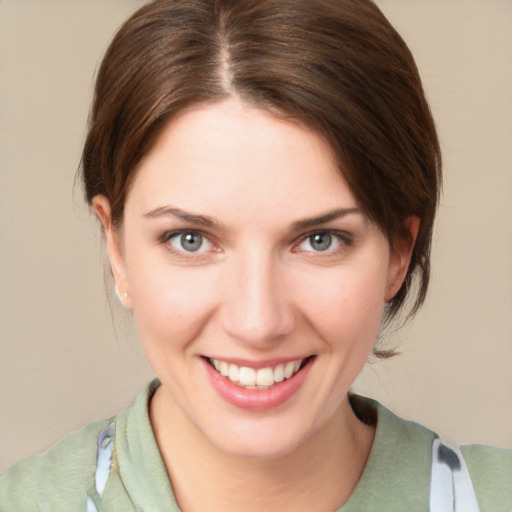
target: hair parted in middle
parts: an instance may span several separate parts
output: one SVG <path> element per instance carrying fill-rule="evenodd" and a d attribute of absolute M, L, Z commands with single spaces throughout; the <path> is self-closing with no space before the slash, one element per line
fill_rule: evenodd
<path fill-rule="evenodd" d="M 429 282 L 431 237 L 441 181 L 441 156 L 435 127 L 414 60 L 405 43 L 373 2 L 366 0 L 155 0 L 139 9 L 119 30 L 107 51 L 98 73 L 81 170 L 88 202 L 101 193 L 110 201 L 114 226 L 122 223 L 125 200 L 141 160 L 150 151 L 164 126 L 191 105 L 216 102 L 232 97 L 314 130 L 330 145 L 339 167 L 360 206 L 388 237 L 392 248 L 404 238 L 406 220 L 415 215 L 421 220 L 407 275 L 401 288 L 388 305 L 386 313 L 388 321 L 402 308 L 415 275 L 418 283 L 410 313 L 414 314 L 424 300 Z"/>

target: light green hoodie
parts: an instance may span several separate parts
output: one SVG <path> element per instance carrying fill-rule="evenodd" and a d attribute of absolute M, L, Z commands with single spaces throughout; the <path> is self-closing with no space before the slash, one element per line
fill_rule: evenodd
<path fill-rule="evenodd" d="M 178 506 L 153 434 L 148 415 L 148 403 L 159 384 L 154 380 L 139 396 L 134 406 L 111 419 L 92 423 L 69 435 L 43 453 L 30 457 L 15 464 L 0 477 L 0 512 L 48 511 L 83 512 L 96 509 L 100 512 L 179 512 Z M 429 511 L 431 448 L 435 434 L 418 424 L 400 419 L 375 401 L 356 396 L 352 404 L 358 414 L 369 414 L 377 419 L 376 437 L 365 468 L 360 480 L 348 500 L 337 512 L 400 512 Z M 473 482 L 481 512 L 512 512 L 512 450 L 473 445 L 462 448 Z M 96 492 L 95 480 L 98 434 L 114 421 L 116 430 L 111 470 L 102 497 Z"/>

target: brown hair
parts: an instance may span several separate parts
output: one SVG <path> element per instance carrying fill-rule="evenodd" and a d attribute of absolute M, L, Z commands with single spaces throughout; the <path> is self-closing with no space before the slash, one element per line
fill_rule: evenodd
<path fill-rule="evenodd" d="M 424 300 L 429 282 L 432 228 L 439 195 L 441 168 L 440 150 L 435 128 L 414 60 L 405 43 L 371 0 L 155 0 L 139 9 L 119 30 L 108 49 L 98 73 L 88 135 L 82 155 L 82 173 L 87 201 L 102 193 L 110 201 L 114 225 L 122 222 L 125 199 L 139 163 L 151 148 L 163 126 L 179 112 L 196 102 L 214 102 L 232 96 L 307 125 L 325 138 L 332 148 L 342 171 L 360 205 L 387 236 L 392 247 L 403 238 L 405 220 L 416 215 L 421 222 L 409 269 L 402 287 L 388 305 L 386 319 L 394 317 L 402 307 L 416 275 L 419 285 L 409 314 L 414 314 Z"/>

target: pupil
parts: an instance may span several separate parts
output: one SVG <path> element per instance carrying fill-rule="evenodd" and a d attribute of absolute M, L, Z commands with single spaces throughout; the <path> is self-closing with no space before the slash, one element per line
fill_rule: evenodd
<path fill-rule="evenodd" d="M 201 235 L 196 234 L 192 233 L 189 233 L 182 236 L 181 239 L 182 245 L 186 250 L 191 251 L 197 251 L 201 247 L 202 243 L 202 239 Z"/>
<path fill-rule="evenodd" d="M 318 251 L 325 251 L 330 247 L 332 239 L 331 235 L 324 233 L 319 233 L 321 234 L 316 234 L 312 236 L 311 240 L 311 244 L 314 249 Z"/>

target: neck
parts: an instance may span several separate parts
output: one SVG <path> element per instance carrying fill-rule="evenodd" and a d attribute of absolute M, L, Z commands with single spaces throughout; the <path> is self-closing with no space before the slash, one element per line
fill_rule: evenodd
<path fill-rule="evenodd" d="M 152 427 L 178 503 L 184 512 L 209 511 L 271 511 L 293 510 L 297 512 L 316 510 L 333 510 L 341 506 L 348 498 L 358 482 L 369 454 L 374 435 L 374 428 L 363 424 L 354 415 L 347 398 L 324 426 L 304 443 L 287 455 L 271 459 L 252 459 L 236 457 L 220 451 L 207 440 L 183 415 L 161 386 L 151 400 L 150 413 Z"/>

